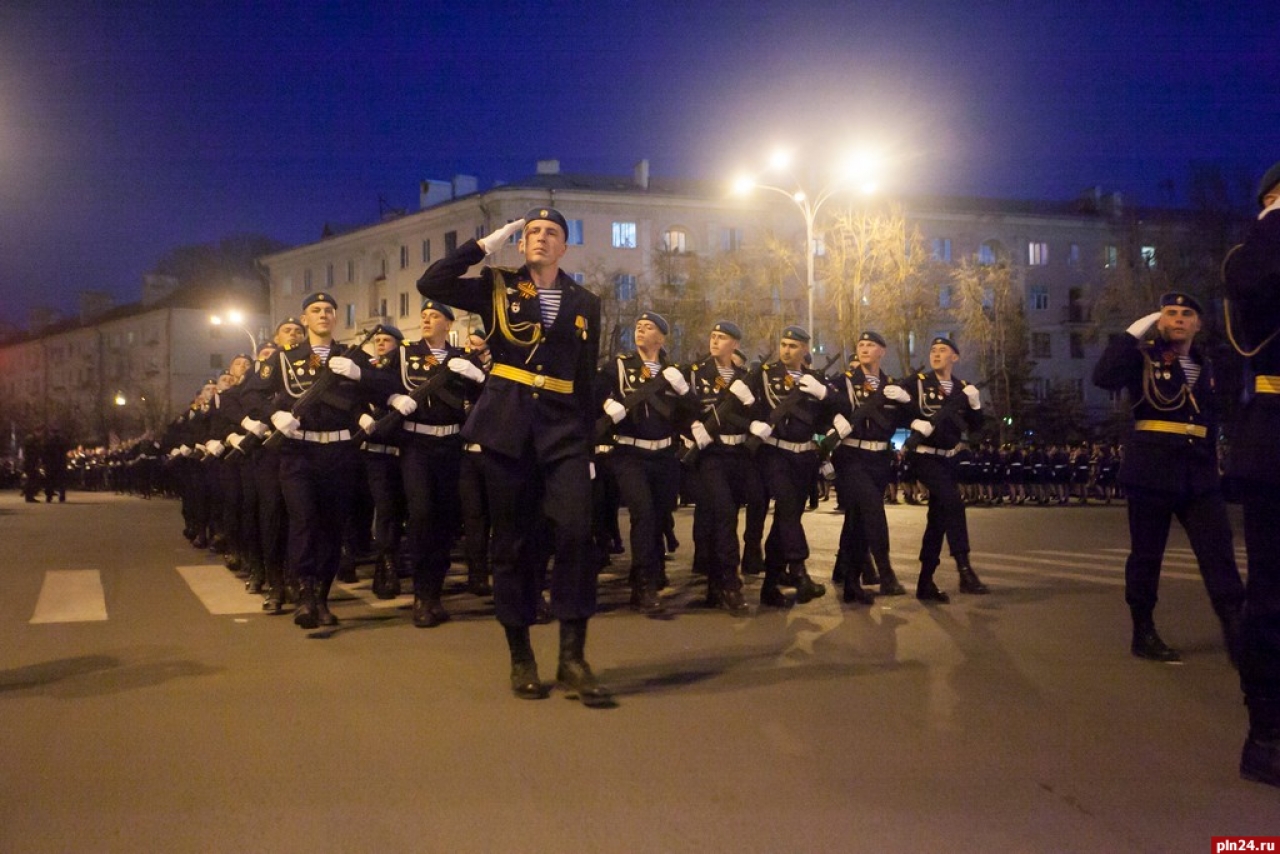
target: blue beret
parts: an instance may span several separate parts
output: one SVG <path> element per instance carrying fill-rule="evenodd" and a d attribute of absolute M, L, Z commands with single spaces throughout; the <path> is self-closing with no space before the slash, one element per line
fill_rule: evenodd
<path fill-rule="evenodd" d="M 720 332 L 736 340 L 741 340 L 743 336 L 740 327 L 735 323 L 725 320 L 719 320 L 712 326 L 712 331 Z"/>
<path fill-rule="evenodd" d="M 1268 169 L 1259 183 L 1257 191 L 1257 199 L 1260 207 L 1265 207 L 1263 199 L 1266 194 L 1280 184 L 1280 162 L 1277 162 Z"/>
<path fill-rule="evenodd" d="M 942 336 L 938 336 L 933 339 L 930 346 L 939 345 L 945 345 L 954 351 L 957 355 L 961 355 L 958 347 L 953 340 Z"/>
<path fill-rule="evenodd" d="M 528 224 L 538 220 L 546 220 L 555 223 L 561 227 L 567 239 L 568 233 L 568 227 L 566 219 L 558 210 L 548 207 L 537 207 L 529 210 L 524 216 L 526 228 Z"/>
<path fill-rule="evenodd" d="M 669 332 L 669 325 L 667 320 L 658 313 L 651 311 L 644 311 L 636 319 L 637 324 L 641 321 L 648 321 L 654 324 L 665 337 Z"/>
<path fill-rule="evenodd" d="M 1204 313 L 1201 304 L 1192 296 L 1184 292 L 1175 292 L 1164 293 L 1160 299 L 1160 307 L 1177 306 L 1192 308 L 1196 313 L 1201 315 Z"/>
<path fill-rule="evenodd" d="M 304 311 L 311 305 L 318 302 L 324 302 L 336 309 L 338 304 L 333 297 L 324 292 L 318 292 L 305 297 L 301 305 Z"/>
<path fill-rule="evenodd" d="M 404 335 L 398 327 L 388 324 L 380 324 L 374 328 L 374 335 L 384 334 L 392 337 L 399 341 L 404 341 Z"/>
<path fill-rule="evenodd" d="M 452 308 L 438 301 L 428 298 L 422 302 L 421 311 L 434 310 L 441 314 L 451 321 L 455 319 Z"/>
<path fill-rule="evenodd" d="M 880 333 L 873 331 L 863 331 L 859 337 L 858 341 L 870 341 L 882 347 L 887 347 L 886 341 Z"/>
<path fill-rule="evenodd" d="M 781 337 L 784 341 L 788 339 L 803 342 L 809 342 L 811 337 L 805 329 L 797 325 L 791 325 L 786 327 L 782 330 Z"/>
<path fill-rule="evenodd" d="M 277 333 L 284 325 L 292 325 L 302 327 L 301 321 L 295 317 L 288 317 L 277 325 L 276 329 Z"/>

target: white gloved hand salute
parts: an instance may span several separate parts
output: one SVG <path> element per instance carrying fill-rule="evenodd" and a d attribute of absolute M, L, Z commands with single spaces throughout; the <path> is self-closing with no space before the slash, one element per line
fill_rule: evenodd
<path fill-rule="evenodd" d="M 980 391 L 975 385 L 966 385 L 962 390 L 967 397 L 970 408 L 977 411 L 981 408 Z"/>
<path fill-rule="evenodd" d="M 626 408 L 619 402 L 611 398 L 604 401 L 603 410 L 615 424 L 619 423 L 627 414 Z"/>
<path fill-rule="evenodd" d="M 915 419 L 910 424 L 910 430 L 918 432 L 923 436 L 927 437 L 931 435 L 933 431 L 933 426 L 929 421 L 922 419 Z"/>
<path fill-rule="evenodd" d="M 824 400 L 828 392 L 828 388 L 825 383 L 809 374 L 805 374 L 799 379 L 797 384 L 802 391 L 818 400 Z"/>
<path fill-rule="evenodd" d="M 356 381 L 360 379 L 361 375 L 361 371 L 358 365 L 350 358 L 341 356 L 335 356 L 328 360 L 328 367 L 337 375 Z"/>
<path fill-rule="evenodd" d="M 1153 325 L 1157 322 L 1162 313 L 1158 311 L 1145 316 L 1132 324 L 1126 329 L 1127 333 L 1136 339 L 1141 340 Z"/>
<path fill-rule="evenodd" d="M 885 386 L 884 391 L 885 398 L 891 401 L 901 403 L 906 403 L 910 401 L 910 396 L 908 392 L 900 386 L 890 384 Z"/>
<path fill-rule="evenodd" d="M 662 370 L 661 375 L 668 383 L 675 392 L 680 395 L 684 395 L 688 393 L 689 387 L 687 382 L 679 370 L 679 369 L 673 366 L 668 366 Z"/>
<path fill-rule="evenodd" d="M 486 254 L 492 254 L 500 249 L 511 236 L 523 228 L 526 221 L 522 218 L 502 226 L 480 240 L 479 244 Z"/>
<path fill-rule="evenodd" d="M 448 360 L 447 367 L 450 371 L 459 375 L 464 378 L 476 383 L 484 383 L 486 376 L 483 371 L 467 359 L 460 357 L 453 357 Z"/>
<path fill-rule="evenodd" d="M 755 401 L 754 395 L 746 384 L 739 380 L 734 380 L 729 387 L 729 392 L 733 394 L 745 406 L 751 406 Z"/>

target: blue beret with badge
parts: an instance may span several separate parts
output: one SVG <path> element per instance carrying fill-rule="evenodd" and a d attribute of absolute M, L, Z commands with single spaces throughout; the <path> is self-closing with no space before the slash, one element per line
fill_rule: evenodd
<path fill-rule="evenodd" d="M 1160 299 L 1160 308 L 1172 306 L 1185 307 L 1194 310 L 1199 316 L 1204 313 L 1200 302 L 1192 296 L 1184 292 L 1175 292 L 1164 293 Z"/>
<path fill-rule="evenodd" d="M 530 209 L 524 216 L 525 224 L 526 228 L 531 223 L 538 220 L 544 220 L 552 222 L 558 225 L 563 231 L 567 240 L 568 235 L 568 226 L 565 217 L 556 209 L 549 207 L 539 207 Z"/>
<path fill-rule="evenodd" d="M 882 347 L 887 348 L 887 343 L 883 336 L 877 332 L 873 331 L 865 331 L 860 334 L 858 341 L 870 341 Z"/>
<path fill-rule="evenodd" d="M 806 343 L 811 340 L 811 336 L 804 328 L 797 325 L 789 325 L 782 330 L 781 339 L 786 340 L 793 340 Z"/>
<path fill-rule="evenodd" d="M 938 345 L 944 345 L 953 350 L 958 357 L 960 353 L 957 345 L 953 340 L 943 336 L 937 336 L 931 341 L 931 346 Z"/>
<path fill-rule="evenodd" d="M 374 335 L 384 334 L 392 337 L 399 341 L 404 341 L 404 335 L 398 327 L 390 324 L 378 324 L 373 331 Z"/>
<path fill-rule="evenodd" d="M 286 325 L 292 325 L 302 327 L 301 321 L 295 317 L 288 317 L 279 323 L 276 328 L 277 332 Z"/>
<path fill-rule="evenodd" d="M 743 336 L 740 327 L 735 323 L 725 320 L 719 320 L 712 326 L 712 331 L 716 332 L 720 332 L 736 340 L 741 340 Z"/>
<path fill-rule="evenodd" d="M 328 304 L 336 310 L 337 306 L 336 300 L 331 296 L 324 292 L 317 292 L 304 298 L 302 305 L 304 311 L 311 305 L 318 302 L 322 302 Z"/>
<path fill-rule="evenodd" d="M 421 311 L 434 310 L 441 314 L 451 321 L 455 319 L 452 308 L 438 301 L 428 298 L 423 301 Z"/>
<path fill-rule="evenodd" d="M 637 324 L 642 321 L 650 321 L 665 337 L 669 332 L 669 325 L 667 320 L 659 314 L 653 311 L 643 311 L 636 319 Z"/>

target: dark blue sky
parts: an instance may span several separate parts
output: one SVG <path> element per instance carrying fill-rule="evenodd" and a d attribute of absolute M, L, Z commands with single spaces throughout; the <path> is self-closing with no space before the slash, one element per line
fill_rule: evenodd
<path fill-rule="evenodd" d="M 863 139 L 882 145 L 896 159 L 892 190 L 1063 199 L 1096 184 L 1139 202 L 1157 203 L 1159 182 L 1170 178 L 1182 198 L 1191 161 L 1216 161 L 1231 173 L 1256 178 L 1280 153 L 1280 2 L 1100 2 L 755 2 L 327 3 L 5 1 L 0 3 L 0 319 L 23 324 L 32 305 L 72 308 L 79 289 L 109 290 L 123 303 L 137 298 L 140 276 L 172 247 L 256 231 L 290 243 L 315 240 L 324 222 L 359 223 L 376 218 L 380 194 L 393 206 L 414 208 L 419 179 L 476 174 L 484 187 L 531 173 L 538 158 L 559 158 L 565 171 L 626 173 L 642 157 L 657 175 L 729 178 L 785 142 L 816 163 Z"/>

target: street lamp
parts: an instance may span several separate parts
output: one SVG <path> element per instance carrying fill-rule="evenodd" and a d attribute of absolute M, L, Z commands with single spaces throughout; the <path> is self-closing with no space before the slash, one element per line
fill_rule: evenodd
<path fill-rule="evenodd" d="M 254 335 L 243 325 L 244 317 L 240 312 L 233 310 L 227 312 L 225 317 L 216 314 L 210 316 L 210 323 L 214 326 L 231 325 L 239 329 L 247 335 L 250 342 L 250 347 L 249 354 L 251 358 L 256 357 L 257 351 L 257 344 Z"/>
<path fill-rule="evenodd" d="M 790 199 L 802 213 L 806 227 L 806 252 L 807 330 L 816 344 L 818 339 L 814 321 L 815 266 L 814 262 L 815 250 L 814 225 L 820 209 L 831 197 L 840 192 L 855 189 L 866 195 L 876 192 L 877 186 L 875 177 L 880 167 L 879 157 L 870 151 L 859 152 L 850 157 L 838 171 L 834 179 L 813 196 L 808 193 L 791 170 L 791 153 L 780 149 L 769 158 L 769 172 L 778 173 L 793 189 L 762 182 L 752 175 L 741 176 L 732 184 L 735 195 L 745 195 L 755 188 L 770 190 Z"/>

